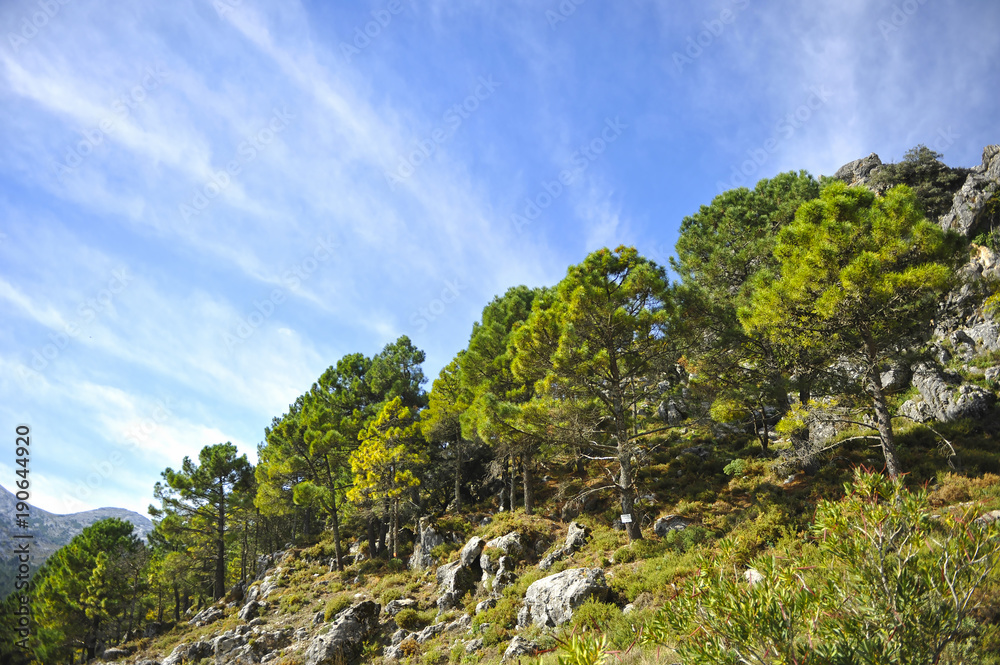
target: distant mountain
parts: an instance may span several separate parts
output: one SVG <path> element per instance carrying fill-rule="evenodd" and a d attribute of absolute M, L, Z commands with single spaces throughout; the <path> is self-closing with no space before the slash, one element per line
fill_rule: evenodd
<path fill-rule="evenodd" d="M 143 541 L 153 529 L 153 524 L 148 518 L 135 512 L 119 508 L 106 507 L 72 514 L 54 514 L 33 506 L 30 510 L 30 529 L 19 529 L 16 524 L 16 496 L 0 485 L 0 542 L 6 543 L 0 552 L 0 599 L 13 591 L 17 563 L 12 552 L 15 533 L 29 533 L 34 536 L 31 542 L 31 573 L 36 572 L 51 555 L 69 542 L 86 527 L 101 520 L 114 517 L 132 523 L 135 527 L 134 533 Z"/>

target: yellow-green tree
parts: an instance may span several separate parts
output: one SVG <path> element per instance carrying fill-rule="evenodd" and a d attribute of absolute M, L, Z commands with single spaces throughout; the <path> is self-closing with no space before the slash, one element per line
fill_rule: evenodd
<path fill-rule="evenodd" d="M 880 378 L 884 365 L 921 340 L 942 296 L 952 286 L 959 239 L 926 220 L 912 191 L 906 186 L 895 187 L 881 198 L 864 188 L 850 188 L 839 182 L 825 186 L 819 198 L 801 205 L 793 223 L 780 232 L 774 253 L 780 265 L 779 279 L 758 276 L 750 305 L 740 310 L 741 321 L 749 334 L 764 334 L 782 348 L 798 350 L 829 362 L 846 361 L 857 370 L 842 378 L 841 395 L 865 395 L 874 418 L 889 475 L 895 477 L 901 472 L 886 393 Z"/>
<path fill-rule="evenodd" d="M 390 547 L 393 558 L 398 555 L 399 504 L 404 494 L 409 488 L 418 486 L 420 482 L 413 472 L 414 467 L 422 462 L 421 456 L 414 448 L 419 435 L 419 425 L 409 408 L 403 407 L 401 397 L 396 397 L 383 406 L 377 417 L 359 433 L 359 447 L 350 454 L 351 469 L 354 476 L 354 484 L 347 494 L 348 499 L 359 505 L 373 505 L 382 504 L 385 518 L 390 526 Z"/>

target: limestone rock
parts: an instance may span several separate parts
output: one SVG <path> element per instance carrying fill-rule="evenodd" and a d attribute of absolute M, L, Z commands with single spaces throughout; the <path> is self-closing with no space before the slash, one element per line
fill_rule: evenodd
<path fill-rule="evenodd" d="M 588 533 L 586 527 L 582 524 L 578 522 L 570 522 L 565 544 L 565 547 L 574 551 L 579 549 L 586 545 Z"/>
<path fill-rule="evenodd" d="M 463 566 L 461 560 L 440 566 L 437 570 L 437 582 L 441 595 L 438 599 L 437 605 L 440 612 L 457 607 L 461 599 L 466 593 L 475 589 L 477 583 L 481 577 L 481 570 L 478 566 L 478 561 L 475 569 Z"/>
<path fill-rule="evenodd" d="M 459 561 L 463 567 L 472 568 L 479 565 L 480 556 L 486 544 L 482 538 L 477 536 L 470 539 L 462 549 L 459 555 Z"/>
<path fill-rule="evenodd" d="M 744 573 L 744 577 L 747 582 L 752 586 L 757 584 L 763 581 L 763 576 L 757 569 L 753 568 L 748 568 Z"/>
<path fill-rule="evenodd" d="M 502 663 L 521 656 L 534 656 L 538 651 L 538 646 L 534 643 L 520 636 L 515 636 L 504 653 L 502 659 Z"/>
<path fill-rule="evenodd" d="M 464 643 L 465 653 L 473 653 L 479 650 L 483 647 L 483 638 L 477 638 L 468 641 Z"/>
<path fill-rule="evenodd" d="M 249 600 L 243 607 L 238 614 L 238 619 L 243 622 L 249 622 L 258 617 L 261 608 L 265 607 L 265 604 L 254 600 Z"/>
<path fill-rule="evenodd" d="M 200 641 L 192 643 L 183 643 L 175 647 L 171 653 L 163 660 L 162 665 L 181 665 L 182 663 L 195 662 L 214 655 L 212 645 L 207 642 Z"/>
<path fill-rule="evenodd" d="M 678 515 L 667 515 L 656 520 L 653 529 L 657 536 L 664 537 L 671 531 L 684 529 L 691 524 L 691 521 Z"/>
<path fill-rule="evenodd" d="M 899 408 L 902 414 L 919 422 L 933 419 L 943 422 L 948 422 L 965 417 L 981 417 L 988 411 L 995 401 L 995 395 L 985 389 L 969 384 L 956 385 L 959 379 L 947 376 L 941 372 L 932 363 L 922 362 L 913 365 L 913 384 L 920 392 L 923 401 L 908 400 Z"/>
<path fill-rule="evenodd" d="M 1000 189 L 1000 146 L 992 145 L 984 147 L 982 164 L 972 169 L 961 189 L 956 193 L 951 210 L 940 218 L 939 225 L 946 230 L 954 230 L 966 237 L 974 237 L 984 219 L 987 204 Z"/>
<path fill-rule="evenodd" d="M 412 599 L 396 599 L 388 602 L 384 609 L 385 613 L 389 618 L 393 617 L 401 611 L 405 609 L 415 609 L 418 604 L 416 600 Z"/>
<path fill-rule="evenodd" d="M 505 555 L 500 558 L 497 572 L 493 582 L 492 588 L 493 594 L 500 594 L 505 588 L 514 584 L 517 580 L 517 576 L 514 571 L 515 565 L 511 557 Z"/>
<path fill-rule="evenodd" d="M 475 612 L 477 614 L 492 608 L 496 606 L 497 602 L 497 598 L 489 598 L 483 601 L 482 601 L 476 605 Z"/>
<path fill-rule="evenodd" d="M 524 604 L 518 615 L 518 627 L 522 628 L 531 624 L 554 627 L 562 624 L 570 620 L 575 609 L 590 598 L 605 599 L 609 590 L 603 572 L 600 568 L 589 569 L 576 567 L 541 579 L 533 583 L 526 592 Z"/>
<path fill-rule="evenodd" d="M 521 541 L 521 535 L 517 532 L 511 532 L 507 534 L 491 540 L 486 543 L 486 548 L 497 550 L 508 556 L 518 559 L 524 553 L 524 547 Z M 490 558 L 487 552 L 484 550 L 480 557 L 480 565 L 484 571 L 492 575 L 496 573 L 496 565 Z"/>
<path fill-rule="evenodd" d="M 858 186 L 867 184 L 870 180 L 872 175 L 883 165 L 877 153 L 872 153 L 867 157 L 858 159 L 848 163 L 838 169 L 834 177 L 844 182 L 850 186 Z"/>
<path fill-rule="evenodd" d="M 101 659 L 107 662 L 124 659 L 128 657 L 130 653 L 128 649 L 120 648 L 110 648 L 105 650 L 101 656 Z"/>
<path fill-rule="evenodd" d="M 305 651 L 304 658 L 306 665 L 338 665 L 350 661 L 357 655 L 366 639 L 378 628 L 378 620 L 381 609 L 380 605 L 371 601 L 364 601 L 340 613 L 328 632 L 314 637 Z"/>
<path fill-rule="evenodd" d="M 444 537 L 433 528 L 428 517 L 420 518 L 419 527 L 419 533 L 413 553 L 408 562 L 408 567 L 412 570 L 424 570 L 428 569 L 434 565 L 436 560 L 431 554 L 432 549 L 445 543 Z"/>
<path fill-rule="evenodd" d="M 974 520 L 973 523 L 979 526 L 987 526 L 999 520 L 1000 520 L 1000 510 L 995 510 L 985 513 Z"/>
<path fill-rule="evenodd" d="M 199 627 L 207 625 L 223 617 L 223 611 L 219 608 L 215 606 L 211 606 L 206 608 L 194 616 L 189 622 L 191 625 Z"/>

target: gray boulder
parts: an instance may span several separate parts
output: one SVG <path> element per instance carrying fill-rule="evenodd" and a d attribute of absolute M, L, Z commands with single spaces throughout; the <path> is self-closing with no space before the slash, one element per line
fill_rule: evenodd
<path fill-rule="evenodd" d="M 516 560 L 524 553 L 524 547 L 521 541 L 521 535 L 517 532 L 511 532 L 507 534 L 491 540 L 486 543 L 485 547 L 500 552 L 504 555 L 512 557 Z M 497 564 L 491 560 L 489 554 L 484 550 L 480 557 L 480 565 L 482 569 L 492 575 L 496 573 Z"/>
<path fill-rule="evenodd" d="M 110 648 L 105 650 L 101 656 L 101 659 L 108 662 L 124 659 L 131 655 L 128 649 L 120 648 Z"/>
<path fill-rule="evenodd" d="M 497 572 L 493 581 L 492 590 L 493 594 L 500 594 L 505 588 L 514 584 L 517 580 L 517 576 L 514 571 L 515 565 L 511 557 L 505 555 L 500 558 Z"/>
<path fill-rule="evenodd" d="M 433 549 L 445 543 L 445 538 L 435 530 L 426 516 L 419 520 L 418 536 L 413 553 L 408 562 L 408 567 L 412 570 L 425 570 L 430 568 L 436 563 L 436 559 L 430 554 Z"/>
<path fill-rule="evenodd" d="M 249 622 L 258 617 L 261 608 L 266 607 L 265 603 L 262 603 L 255 600 L 251 600 L 245 604 L 238 614 L 238 619 L 243 622 Z"/>
<path fill-rule="evenodd" d="M 588 534 L 585 526 L 577 522 L 570 522 L 566 539 L 564 546 L 546 555 L 539 564 L 540 570 L 549 570 L 555 562 L 561 560 L 581 548 L 586 544 Z"/>
<path fill-rule="evenodd" d="M 385 613 L 389 618 L 393 617 L 401 611 L 405 609 L 415 609 L 418 604 L 416 600 L 412 599 L 397 599 L 388 602 L 384 609 Z"/>
<path fill-rule="evenodd" d="M 538 651 L 538 645 L 520 636 L 515 636 L 504 653 L 502 659 L 502 663 L 522 656 L 534 656 Z"/>
<path fill-rule="evenodd" d="M 533 624 L 543 627 L 555 627 L 570 620 L 575 609 L 591 597 L 604 601 L 609 590 L 602 569 L 575 568 L 561 572 L 536 581 L 527 590 L 523 606 L 518 614 L 518 627 L 523 628 Z"/>
<path fill-rule="evenodd" d="M 218 620 L 223 617 L 223 611 L 219 608 L 215 606 L 210 606 L 197 614 L 190 620 L 190 624 L 197 627 L 205 626 Z"/>
<path fill-rule="evenodd" d="M 200 641 L 192 643 L 183 643 L 175 647 L 171 653 L 163 660 L 162 665 L 180 665 L 183 663 L 196 662 L 202 659 L 208 658 L 214 655 L 213 646 L 207 642 Z"/>
<path fill-rule="evenodd" d="M 883 165 L 877 153 L 872 153 L 867 157 L 858 159 L 848 163 L 839 168 L 834 175 L 835 178 L 840 180 L 851 186 L 856 186 L 867 185 L 870 181 L 873 174 Z"/>
<path fill-rule="evenodd" d="M 908 400 L 900 408 L 901 414 L 919 422 L 933 420 L 947 422 L 966 417 L 983 417 L 995 402 L 995 395 L 988 390 L 969 384 L 956 385 L 960 380 L 956 377 L 946 375 L 931 363 L 922 362 L 913 365 L 913 385 L 919 389 L 922 400 Z"/>
<path fill-rule="evenodd" d="M 348 662 L 358 655 L 364 642 L 378 627 L 378 620 L 381 609 L 380 605 L 371 601 L 363 601 L 339 614 L 328 632 L 314 637 L 305 651 L 304 658 L 306 665 L 339 665 Z"/>
<path fill-rule="evenodd" d="M 1000 145 L 989 145 L 984 148 L 982 164 L 973 168 L 962 187 L 955 195 L 951 210 L 943 215 L 938 224 L 945 230 L 954 230 L 967 238 L 975 235 L 985 217 L 987 205 L 1000 188 Z"/>
<path fill-rule="evenodd" d="M 477 566 L 476 570 L 463 566 L 460 560 L 438 567 L 437 572 L 437 579 L 440 596 L 436 602 L 440 613 L 458 606 L 462 597 L 468 592 L 473 591 L 481 577 L 481 573 Z"/>
<path fill-rule="evenodd" d="M 486 543 L 482 538 L 477 536 L 470 539 L 462 549 L 459 555 L 459 561 L 463 567 L 472 568 L 479 565 L 479 560 Z"/>
<path fill-rule="evenodd" d="M 678 515 L 667 515 L 656 520 L 653 528 L 656 535 L 662 538 L 666 536 L 670 531 L 683 530 L 693 522 Z"/>
<path fill-rule="evenodd" d="M 565 544 L 565 547 L 574 551 L 581 549 L 586 544 L 588 535 L 587 528 L 582 524 L 578 522 L 570 522 Z"/>

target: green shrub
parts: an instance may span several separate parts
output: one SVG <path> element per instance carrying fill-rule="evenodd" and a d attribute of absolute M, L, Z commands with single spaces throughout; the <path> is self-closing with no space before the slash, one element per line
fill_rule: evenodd
<path fill-rule="evenodd" d="M 632 562 L 636 560 L 636 553 L 628 546 L 623 546 L 616 550 L 613 556 L 615 564 L 623 564 Z"/>
<path fill-rule="evenodd" d="M 350 597 L 346 595 L 339 595 L 328 600 L 324 609 L 324 621 L 329 622 L 339 613 L 345 609 L 351 606 L 352 602 Z"/>
<path fill-rule="evenodd" d="M 664 545 L 677 552 L 686 552 L 698 545 L 704 542 L 714 535 L 712 531 L 700 526 L 689 526 L 683 529 L 670 530 L 664 537 L 662 541 Z"/>
<path fill-rule="evenodd" d="M 399 627 L 409 631 L 416 631 L 421 629 L 429 623 L 425 616 L 415 609 L 411 608 L 400 610 L 394 617 L 396 623 Z"/>
<path fill-rule="evenodd" d="M 291 614 L 297 612 L 304 606 L 307 601 L 303 594 L 294 592 L 283 595 L 279 602 L 279 606 L 282 613 Z"/>
<path fill-rule="evenodd" d="M 506 595 L 498 599 L 496 605 L 492 608 L 485 610 L 474 617 L 472 623 L 475 628 L 483 624 L 489 624 L 504 629 L 512 629 L 516 626 L 517 614 L 522 603 L 523 594 L 518 595 Z"/>
<path fill-rule="evenodd" d="M 590 632 L 603 635 L 606 640 L 606 644 L 622 649 L 627 648 L 635 639 L 636 635 L 630 617 L 624 614 L 620 608 L 613 604 L 589 599 L 575 610 L 571 621 L 572 633 Z"/>
<path fill-rule="evenodd" d="M 717 568 L 705 559 L 702 574 L 671 602 L 669 609 L 647 625 L 648 634 L 661 634 L 666 623 L 680 639 L 677 652 L 686 663 L 755 662 L 753 654 L 770 653 L 775 662 L 923 664 L 961 661 L 964 654 L 982 653 L 982 639 L 993 639 L 976 621 L 976 616 L 996 616 L 1000 610 L 994 594 L 984 592 L 1000 570 L 1000 530 L 997 524 L 970 527 L 971 515 L 946 512 L 937 519 L 929 519 L 930 508 L 926 491 L 907 492 L 900 481 L 858 471 L 843 500 L 822 502 L 817 509 L 813 531 L 818 547 L 802 564 L 795 558 L 760 557 L 752 563 L 763 578 L 753 586 L 728 566 Z"/>

